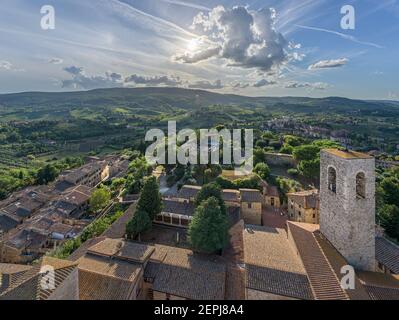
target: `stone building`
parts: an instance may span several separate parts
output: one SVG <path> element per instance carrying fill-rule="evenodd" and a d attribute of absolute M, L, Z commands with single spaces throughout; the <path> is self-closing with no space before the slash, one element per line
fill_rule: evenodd
<path fill-rule="evenodd" d="M 94 162 L 94 161 L 76 169 L 71 170 L 68 172 L 60 176 L 60 180 L 76 185 L 85 185 L 90 187 L 94 187 L 100 183 L 108 178 L 110 173 L 109 170 L 109 164 L 105 161 L 100 161 Z"/>
<path fill-rule="evenodd" d="M 300 222 L 310 223 L 315 224 L 319 224 L 320 214 L 320 204 L 318 190 L 307 190 L 309 191 L 304 191 L 292 193 L 287 193 L 288 203 L 288 215 L 290 220 Z"/>
<path fill-rule="evenodd" d="M 259 190 L 251 189 L 240 189 L 241 199 L 241 217 L 246 224 L 258 225 L 262 225 L 262 196 Z"/>
<path fill-rule="evenodd" d="M 375 159 L 368 155 L 351 151 L 342 151 L 334 149 L 321 150 L 320 217 L 320 230 L 323 234 L 351 265 L 359 269 L 371 271 L 375 271 Z"/>
<path fill-rule="evenodd" d="M 266 206 L 278 209 L 282 206 L 281 205 L 280 195 L 277 187 L 271 185 L 267 182 L 262 179 L 259 185 L 262 189 L 263 203 Z"/>

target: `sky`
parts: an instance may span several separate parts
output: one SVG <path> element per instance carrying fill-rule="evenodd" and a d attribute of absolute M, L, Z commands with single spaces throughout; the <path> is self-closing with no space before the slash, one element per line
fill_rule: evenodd
<path fill-rule="evenodd" d="M 337 96 L 364 99 L 386 99 L 399 100 L 399 0 L 236 0 L 16 0 L 0 0 L 0 93 L 32 91 L 74 91 L 101 88 L 163 86 L 210 90 L 216 92 L 255 96 L 305 96 L 314 97 Z M 44 30 L 41 26 L 42 16 L 41 7 L 50 4 L 55 10 L 55 29 Z M 341 28 L 341 7 L 351 5 L 355 10 L 355 29 Z"/>

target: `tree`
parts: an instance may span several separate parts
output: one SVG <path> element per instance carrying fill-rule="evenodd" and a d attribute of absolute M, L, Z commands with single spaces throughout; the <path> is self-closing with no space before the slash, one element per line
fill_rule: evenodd
<path fill-rule="evenodd" d="M 105 188 L 100 188 L 95 190 L 91 196 L 90 201 L 90 208 L 92 212 L 97 212 L 107 206 L 111 198 L 110 192 Z"/>
<path fill-rule="evenodd" d="M 381 225 L 389 236 L 396 239 L 399 239 L 399 208 L 395 205 L 384 204 L 379 210 L 378 213 L 378 217 L 380 221 Z"/>
<path fill-rule="evenodd" d="M 388 177 L 383 179 L 380 185 L 383 191 L 382 197 L 385 203 L 389 204 L 393 204 L 399 207 L 399 180 L 394 177 Z"/>
<path fill-rule="evenodd" d="M 209 183 L 211 184 L 204 185 L 198 193 L 195 200 L 195 204 L 197 207 L 201 205 L 203 201 L 205 201 L 212 197 L 216 198 L 218 201 L 218 203 L 223 214 L 226 214 L 226 207 L 223 199 L 221 190 L 218 184 L 214 183 Z"/>
<path fill-rule="evenodd" d="M 284 137 L 284 141 L 286 145 L 293 147 L 296 147 L 301 145 L 303 141 L 304 140 L 299 137 L 298 137 L 291 135 L 285 135 Z"/>
<path fill-rule="evenodd" d="M 215 183 L 222 189 L 236 189 L 236 185 L 231 181 L 227 179 L 222 176 L 220 176 L 216 178 Z"/>
<path fill-rule="evenodd" d="M 301 145 L 303 146 L 295 147 L 294 149 L 292 154 L 293 154 L 295 160 L 300 161 L 308 161 L 313 160 L 317 158 L 320 151 L 320 148 L 316 146 L 312 145 Z"/>
<path fill-rule="evenodd" d="M 190 224 L 188 233 L 192 247 L 198 251 L 206 253 L 213 253 L 224 248 L 228 241 L 228 219 L 226 215 L 222 213 L 218 199 L 214 197 L 212 197 L 200 203 L 202 204 L 196 208 L 195 214 Z"/>
<path fill-rule="evenodd" d="M 263 180 L 268 180 L 270 176 L 271 172 L 271 171 L 269 167 L 266 163 L 259 163 L 255 166 L 254 171 L 254 172 L 258 174 Z"/>
<path fill-rule="evenodd" d="M 290 145 L 284 144 L 282 148 L 281 148 L 279 152 L 283 154 L 292 154 L 294 149 L 295 148 Z"/>
<path fill-rule="evenodd" d="M 259 148 L 255 148 L 253 152 L 253 159 L 254 165 L 259 164 L 257 163 L 262 163 L 266 162 L 266 153 L 263 149 Z"/>
<path fill-rule="evenodd" d="M 142 210 L 148 213 L 151 220 L 153 220 L 156 216 L 156 215 L 160 213 L 162 209 L 162 201 L 161 196 L 159 190 L 159 186 L 154 175 L 145 179 L 142 191 L 137 206 L 138 210 Z"/>
<path fill-rule="evenodd" d="M 128 223 L 126 226 L 126 233 L 129 239 L 134 239 L 143 232 L 145 232 L 151 229 L 152 223 L 148 213 L 145 211 L 141 209 L 137 208 L 137 209 L 133 217 Z"/>
<path fill-rule="evenodd" d="M 37 177 L 36 179 L 38 184 L 44 185 L 42 184 L 47 184 L 50 182 L 54 181 L 57 177 L 59 173 L 59 172 L 56 167 L 50 164 L 47 164 L 47 165 L 38 170 Z"/>
<path fill-rule="evenodd" d="M 300 162 L 298 166 L 299 171 L 304 177 L 314 179 L 319 179 L 320 173 L 320 159 L 316 159 L 312 160 L 305 160 Z"/>

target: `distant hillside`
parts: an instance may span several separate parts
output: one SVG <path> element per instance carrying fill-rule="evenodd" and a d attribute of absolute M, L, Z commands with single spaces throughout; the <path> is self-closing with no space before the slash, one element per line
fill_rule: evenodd
<path fill-rule="evenodd" d="M 115 88 L 113 89 L 100 89 L 88 91 L 55 93 L 33 92 L 0 95 L 0 120 L 9 120 L 60 119 L 68 117 L 85 110 L 87 114 L 97 113 L 101 114 L 117 110 L 121 112 L 132 112 L 139 115 L 155 115 L 192 111 L 204 107 L 215 105 L 232 106 L 241 108 L 274 111 L 285 111 L 303 113 L 333 112 L 344 113 L 360 112 L 383 116 L 399 116 L 399 104 L 391 101 L 372 101 L 354 100 L 337 97 L 320 98 L 284 97 L 250 97 L 215 93 L 206 91 L 177 88 Z"/>

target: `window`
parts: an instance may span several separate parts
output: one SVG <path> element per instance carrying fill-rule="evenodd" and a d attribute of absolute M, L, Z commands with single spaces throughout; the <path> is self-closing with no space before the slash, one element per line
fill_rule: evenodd
<path fill-rule="evenodd" d="M 365 180 L 365 174 L 363 173 L 358 173 L 356 177 L 356 195 L 358 199 L 365 199 L 366 197 L 366 192 L 365 185 L 366 181 Z"/>
<path fill-rule="evenodd" d="M 248 203 L 248 208 L 251 209 L 252 207 L 252 203 Z"/>
<path fill-rule="evenodd" d="M 333 192 L 336 193 L 336 170 L 334 168 L 330 167 L 328 170 L 328 189 Z"/>

